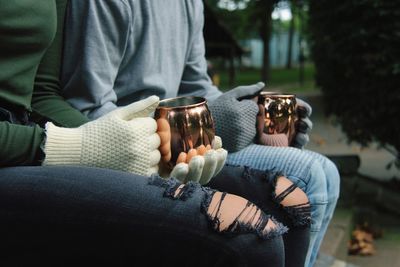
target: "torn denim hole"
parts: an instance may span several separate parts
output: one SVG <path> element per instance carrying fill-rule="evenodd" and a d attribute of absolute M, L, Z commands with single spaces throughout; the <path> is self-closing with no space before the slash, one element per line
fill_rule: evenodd
<path fill-rule="evenodd" d="M 303 190 L 300 189 L 297 185 L 293 183 L 285 189 L 278 195 L 276 193 L 278 180 L 284 176 L 278 175 L 273 180 L 272 186 L 273 186 L 272 198 L 274 202 L 281 208 L 286 211 L 287 214 L 294 226 L 310 226 L 311 222 L 311 206 L 306 195 Z M 298 188 L 307 199 L 306 203 L 301 203 L 290 205 L 283 205 L 282 202 L 288 196 Z"/>
<path fill-rule="evenodd" d="M 244 170 L 242 174 L 242 178 L 249 180 L 253 177 L 258 176 L 261 174 L 261 180 L 266 182 L 270 182 L 274 180 L 276 177 L 285 176 L 286 176 L 283 172 L 279 171 L 276 171 L 275 168 L 271 169 L 263 170 L 255 169 L 249 166 L 243 166 L 244 168 Z"/>
<path fill-rule="evenodd" d="M 207 217 L 210 223 L 210 225 L 215 231 L 229 236 L 233 236 L 239 234 L 253 233 L 262 239 L 267 240 L 279 236 L 288 231 L 288 228 L 283 225 L 270 216 L 266 214 L 255 205 L 247 200 L 237 196 L 233 196 L 243 201 L 243 209 L 237 208 L 237 215 L 233 218 L 229 218 L 228 214 L 232 214 L 232 209 L 228 212 L 224 213 L 224 209 L 235 206 L 226 198 L 234 195 L 230 195 L 225 192 L 220 192 L 203 186 L 203 190 L 206 194 L 202 204 L 202 211 Z M 212 207 L 213 201 L 217 203 Z M 219 197 L 219 199 L 214 199 Z"/>
<path fill-rule="evenodd" d="M 176 200 L 185 200 L 189 198 L 198 187 L 200 187 L 200 184 L 191 181 L 185 184 L 181 183 L 180 181 L 175 178 L 164 179 L 160 177 L 161 176 L 155 174 L 151 176 L 149 180 L 149 184 L 165 188 L 165 190 L 163 196 L 166 197 Z"/>
<path fill-rule="evenodd" d="M 277 171 L 274 167 L 273 169 L 267 170 L 264 173 L 264 177 L 266 181 L 271 182 L 275 181 L 278 177 L 285 176 L 286 178 L 286 174 L 281 171 Z"/>
<path fill-rule="evenodd" d="M 236 167 L 241 167 L 241 165 L 228 163 L 225 163 L 225 166 Z"/>
<path fill-rule="evenodd" d="M 253 169 L 247 166 L 244 166 L 244 170 L 242 174 L 242 178 L 246 179 L 247 180 L 251 180 L 251 179 L 254 175 L 255 172 L 257 172 Z"/>

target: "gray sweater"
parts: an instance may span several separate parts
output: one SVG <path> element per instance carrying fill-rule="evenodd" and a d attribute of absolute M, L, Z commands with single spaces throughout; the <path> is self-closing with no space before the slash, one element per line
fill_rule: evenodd
<path fill-rule="evenodd" d="M 64 95 L 73 106 L 93 119 L 99 117 L 121 105 L 125 105 L 152 95 L 156 95 L 163 99 L 183 95 L 203 96 L 209 100 L 213 100 L 221 94 L 208 77 L 203 34 L 204 17 L 202 0 L 71 0 L 67 15 L 62 77 L 61 81 Z"/>

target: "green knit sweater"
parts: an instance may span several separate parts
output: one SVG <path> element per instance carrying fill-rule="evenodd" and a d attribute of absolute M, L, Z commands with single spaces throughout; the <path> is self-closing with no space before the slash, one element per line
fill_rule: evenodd
<path fill-rule="evenodd" d="M 41 121 L 51 121 L 59 126 L 70 127 L 76 127 L 88 121 L 86 117 L 72 107 L 60 96 L 59 77 L 61 63 L 62 43 L 65 9 L 66 11 L 67 0 L 0 0 L 0 102 L 8 107 L 22 108 L 32 113 L 35 118 Z M 7 122 L 0 122 L 0 166 L 6 166 L 29 165 L 34 164 L 45 136 L 45 131 L 38 126 L 32 127 L 11 124 Z"/>

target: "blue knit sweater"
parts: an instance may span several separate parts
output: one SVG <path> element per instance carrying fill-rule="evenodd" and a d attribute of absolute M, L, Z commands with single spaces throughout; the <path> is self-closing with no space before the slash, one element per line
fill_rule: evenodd
<path fill-rule="evenodd" d="M 214 99 L 222 93 L 213 85 L 207 74 L 203 33 L 204 17 L 202 0 L 71 0 L 67 15 L 62 77 L 63 94 L 72 105 L 93 119 L 98 117 L 114 109 L 119 105 L 125 105 L 152 95 L 158 95 L 161 99 L 183 95 L 192 95 L 205 97 L 210 100 Z"/>

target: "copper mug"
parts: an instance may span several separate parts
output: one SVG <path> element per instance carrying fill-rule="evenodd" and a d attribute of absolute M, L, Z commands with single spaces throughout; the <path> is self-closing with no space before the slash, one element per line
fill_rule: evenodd
<path fill-rule="evenodd" d="M 212 147 L 215 135 L 215 129 L 213 119 L 205 98 L 199 97 L 186 96 L 184 97 L 179 97 L 166 99 L 161 101 L 155 111 L 154 117 L 158 124 L 163 123 L 169 125 L 170 131 L 170 142 L 169 147 L 170 151 L 169 155 L 161 151 L 162 157 L 161 161 L 167 169 L 172 169 L 176 164 L 178 157 L 182 152 L 187 153 L 192 149 L 197 149 L 201 148 L 208 149 Z"/>
<path fill-rule="evenodd" d="M 293 94 L 289 94 L 274 92 L 262 91 L 258 97 L 258 104 L 263 106 L 265 109 L 264 128 L 263 132 L 268 135 L 281 134 L 285 134 L 288 139 L 288 144 L 291 144 L 296 134 L 295 125 L 297 119 L 296 110 L 297 106 L 296 101 L 296 96 Z"/>

